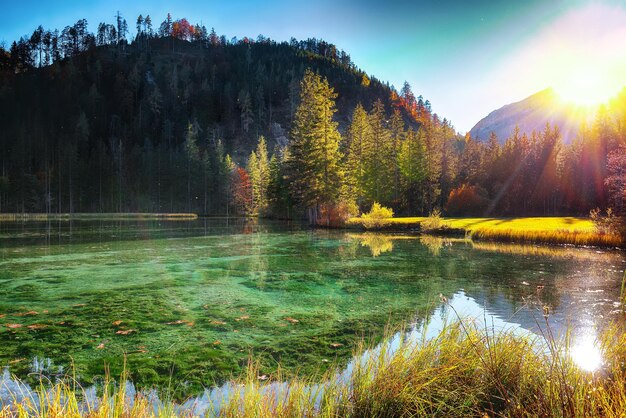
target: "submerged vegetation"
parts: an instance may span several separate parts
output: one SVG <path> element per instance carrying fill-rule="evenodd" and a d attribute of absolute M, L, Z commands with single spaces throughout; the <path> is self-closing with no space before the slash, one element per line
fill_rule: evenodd
<path fill-rule="evenodd" d="M 283 382 L 280 374 L 262 376 L 254 362 L 249 363 L 247 373 L 227 386 L 213 401 L 191 399 L 182 405 L 167 400 L 160 402 L 151 394 L 126 392 L 126 383 L 116 386 L 106 381 L 99 397 L 88 396 L 81 387 L 69 380 L 37 388 L 36 395 L 17 394 L 16 403 L 0 406 L 0 417 L 157 417 L 217 416 L 222 417 L 307 417 L 488 416 L 538 416 L 617 417 L 626 414 L 626 337 L 618 325 L 607 327 L 595 343 L 604 356 L 601 368 L 592 372 L 586 371 L 575 363 L 568 337 L 558 340 L 544 324 L 542 336 L 518 333 L 508 330 L 492 331 L 473 322 L 461 321 L 447 326 L 431 340 L 416 332 L 396 335 L 396 340 L 388 339 L 374 349 L 366 350 L 361 346 L 356 351 L 355 360 L 347 370 L 331 370 L 320 380 L 302 377 Z M 125 373 L 120 380 L 125 383 Z"/>

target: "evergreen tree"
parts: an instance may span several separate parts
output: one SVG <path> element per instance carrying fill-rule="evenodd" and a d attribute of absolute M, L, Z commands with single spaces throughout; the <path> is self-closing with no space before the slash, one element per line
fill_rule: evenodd
<path fill-rule="evenodd" d="M 367 187 L 366 166 L 366 159 L 371 153 L 370 149 L 373 144 L 371 125 L 368 120 L 368 116 L 363 106 L 359 103 L 354 110 L 351 124 L 348 130 L 347 140 L 348 144 L 347 148 L 346 175 L 345 179 L 348 190 L 357 204 L 361 205 L 366 194 Z"/>
<path fill-rule="evenodd" d="M 409 213 L 414 213 L 418 199 L 426 177 L 426 150 L 424 140 L 424 131 L 420 129 L 418 132 L 409 129 L 406 135 L 406 139 L 401 142 L 397 165 L 398 165 L 401 176 L 402 188 L 402 194 L 406 201 L 406 205 Z"/>
<path fill-rule="evenodd" d="M 393 195 L 394 166 L 395 161 L 392 141 L 390 132 L 386 125 L 386 113 L 382 101 L 377 100 L 368 115 L 368 119 L 371 131 L 370 144 L 366 146 L 367 152 L 365 155 L 365 177 L 366 193 L 370 202 L 378 202 L 384 204 L 389 204 Z"/>
<path fill-rule="evenodd" d="M 318 221 L 318 214 L 323 205 L 330 206 L 337 202 L 340 196 L 343 173 L 340 166 L 341 153 L 339 148 L 341 137 L 337 129 L 337 123 L 332 119 L 336 111 L 335 104 L 336 93 L 329 85 L 327 80 L 309 69 L 305 73 L 300 85 L 300 103 L 295 113 L 291 135 L 290 150 L 291 155 L 289 160 L 292 192 L 298 203 L 308 210 L 309 221 L 313 223 Z M 331 221 L 327 217 L 326 224 Z"/>

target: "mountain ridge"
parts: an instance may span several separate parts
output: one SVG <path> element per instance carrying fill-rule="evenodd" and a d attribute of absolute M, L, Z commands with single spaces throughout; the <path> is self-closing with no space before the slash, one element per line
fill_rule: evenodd
<path fill-rule="evenodd" d="M 552 88 L 547 88 L 522 100 L 505 105 L 491 112 L 477 123 L 469 132 L 472 138 L 484 141 L 488 141 L 491 133 L 495 133 L 500 143 L 504 142 L 513 132 L 516 126 L 519 128 L 520 133 L 529 135 L 534 131 L 542 131 L 548 123 L 559 127 L 564 143 L 570 143 L 576 138 L 582 122 L 591 121 L 596 112 L 590 111 L 586 108 L 563 102 Z"/>

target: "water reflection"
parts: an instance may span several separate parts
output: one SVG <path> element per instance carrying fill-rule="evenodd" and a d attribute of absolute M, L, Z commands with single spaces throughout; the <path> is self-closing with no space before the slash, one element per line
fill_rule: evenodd
<path fill-rule="evenodd" d="M 603 358 L 601 350 L 598 343 L 596 333 L 592 330 L 579 330 L 570 349 L 570 356 L 577 366 L 586 371 L 595 371 L 599 369 L 603 362 Z"/>

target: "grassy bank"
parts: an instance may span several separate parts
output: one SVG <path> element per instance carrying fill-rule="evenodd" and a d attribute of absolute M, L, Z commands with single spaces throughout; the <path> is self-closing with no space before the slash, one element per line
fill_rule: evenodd
<path fill-rule="evenodd" d="M 442 228 L 433 232 L 443 232 L 447 230 L 458 231 L 476 240 L 490 240 L 511 242 L 585 245 L 612 247 L 624 245 L 621 239 L 618 235 L 599 233 L 590 219 L 574 217 L 530 217 L 526 218 L 442 218 Z M 407 217 L 405 218 L 392 218 L 385 220 L 388 224 L 387 229 L 419 229 L 427 217 Z M 352 227 L 363 227 L 360 218 L 351 218 L 347 224 Z"/>
<path fill-rule="evenodd" d="M 548 329 L 542 337 L 504 331 L 493 333 L 470 323 L 464 322 L 448 326 L 436 338 L 416 344 L 405 341 L 392 351 L 387 343 L 363 357 L 363 347 L 356 354 L 362 361 L 356 361 L 350 373 L 339 379 L 337 372 L 327 374 L 320 385 L 308 379 L 295 379 L 281 385 L 279 376 L 260 376 L 253 363 L 249 366 L 247 376 L 234 382 L 231 391 L 221 398 L 222 407 L 202 411 L 201 416 L 246 417 L 309 417 L 488 416 L 538 416 L 617 417 L 626 415 L 626 337 L 617 325 L 608 328 L 597 340 L 604 357 L 602 369 L 592 373 L 580 369 L 568 354 L 570 348 L 568 342 L 552 338 Z M 80 405 L 84 395 L 80 388 L 72 384 L 56 383 L 51 390 L 38 389 L 39 401 L 23 400 L 16 404 L 3 406 L 0 417 L 149 417 L 198 416 L 197 411 L 180 409 L 172 402 L 154 403 L 145 395 L 124 396 L 125 388 L 111 385 L 96 400 Z"/>
<path fill-rule="evenodd" d="M 198 218 L 198 215 L 194 213 L 47 213 L 0 213 L 0 221 L 42 221 L 65 220 L 157 220 L 161 219 L 166 220 L 193 220 Z"/>

